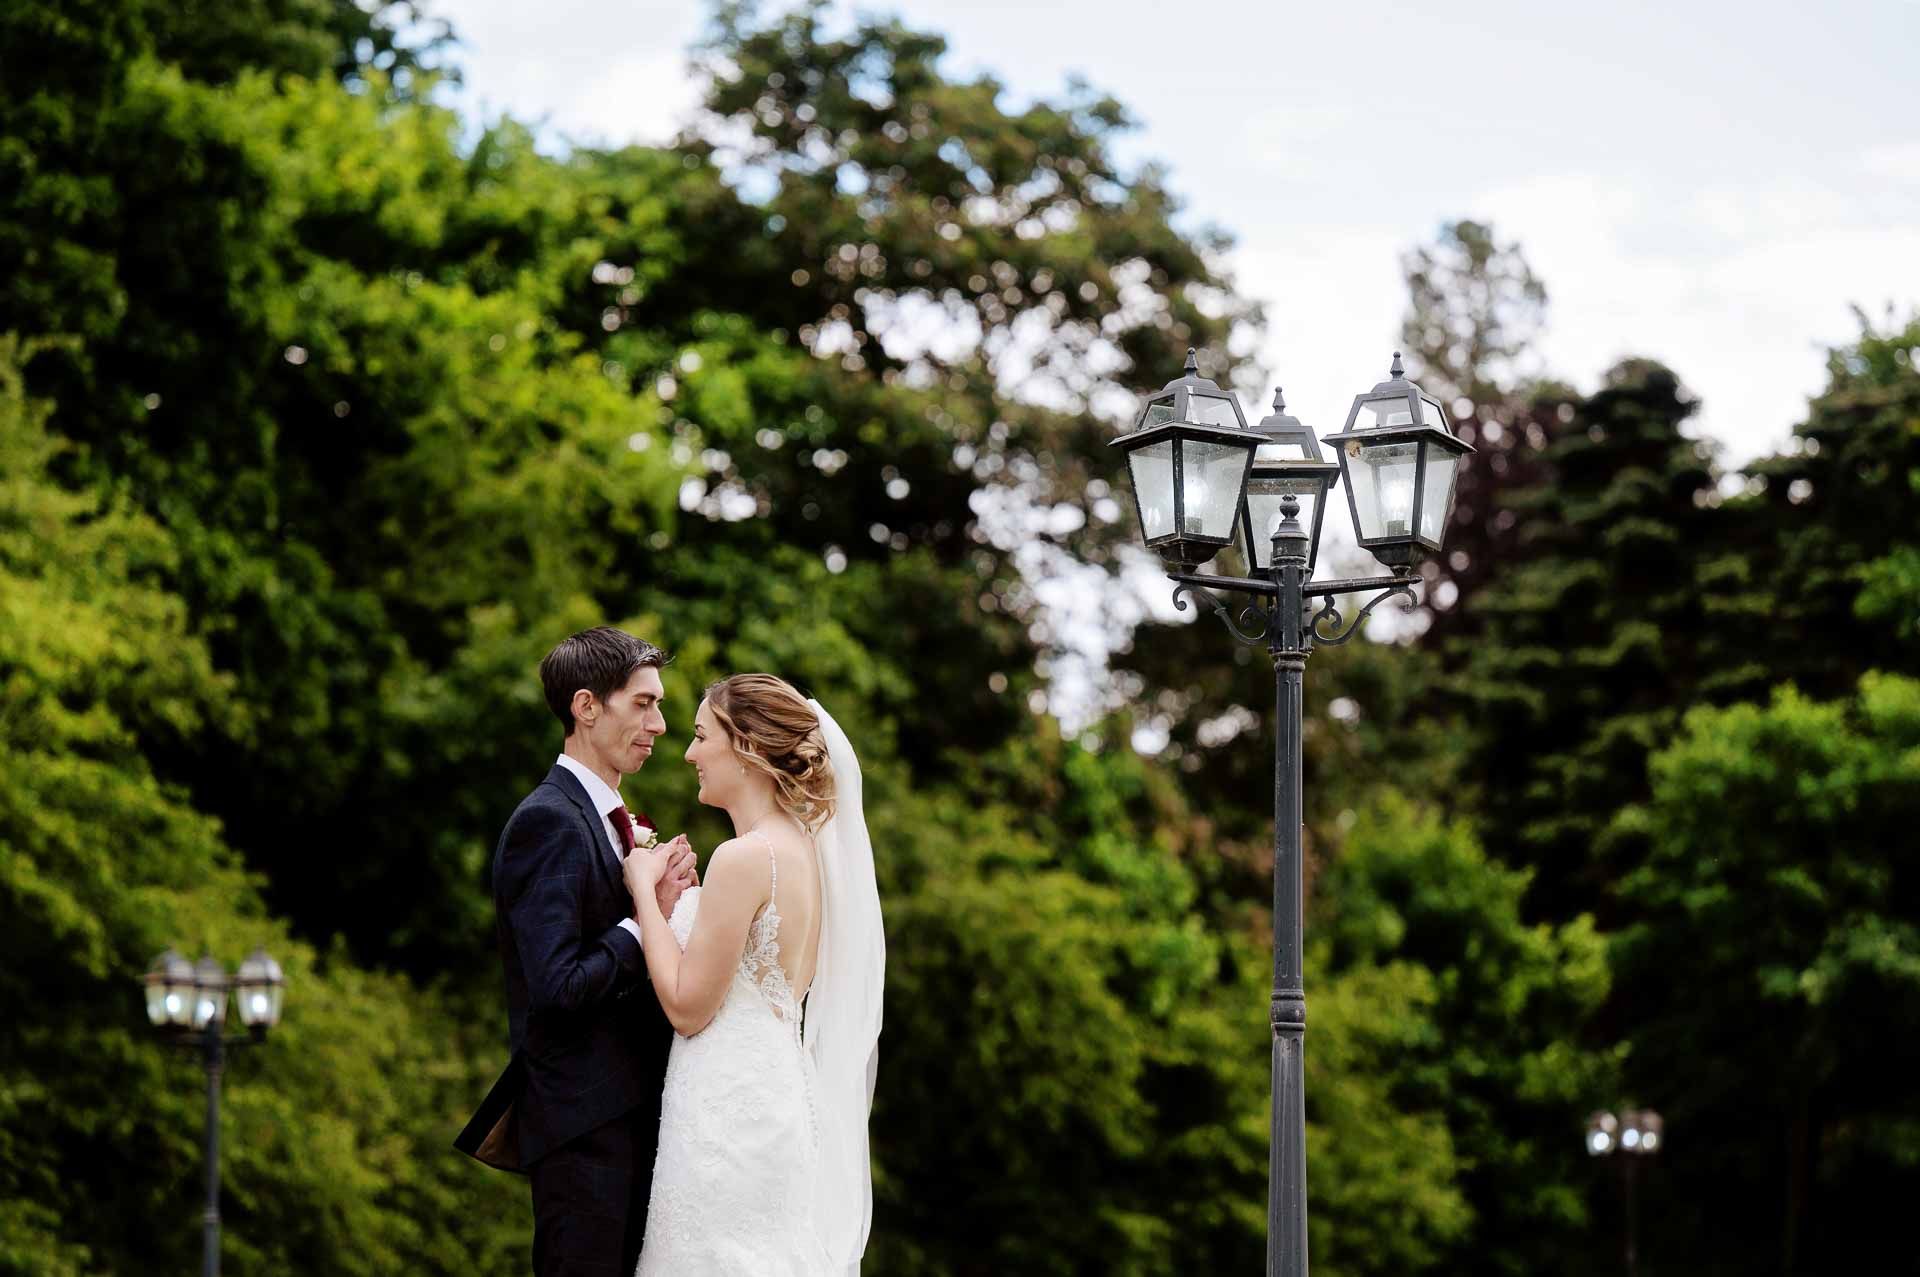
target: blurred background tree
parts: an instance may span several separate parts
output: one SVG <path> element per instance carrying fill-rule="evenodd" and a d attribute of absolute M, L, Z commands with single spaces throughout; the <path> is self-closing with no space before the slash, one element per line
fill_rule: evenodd
<path fill-rule="evenodd" d="M 1042 596 L 1050 579 L 1134 562 L 1106 439 L 1191 345 L 1208 373 L 1252 393 L 1261 315 L 1222 268 L 1228 237 L 1190 224 L 1163 170 L 1115 160 L 1125 106 L 1087 85 L 1015 108 L 992 79 L 950 76 L 941 37 L 884 17 L 828 27 L 825 8 L 714 10 L 703 117 L 674 146 L 546 152 L 512 120 L 472 133 L 431 92 L 459 67 L 454 36 L 421 5 L 285 0 L 221 8 L 21 0 L 0 14 L 0 475 L 0 873 L 11 1018 L 0 1030 L 0 1269 L 32 1273 L 144 1271 L 190 1263 L 199 1172 L 194 1072 L 144 1031 L 133 979 L 161 947 L 275 948 L 291 977 L 286 1024 L 230 1074 L 226 1252 L 237 1269 L 330 1273 L 522 1271 L 525 1186 L 459 1160 L 447 1143 L 505 1055 L 485 869 L 497 828 L 556 747 L 532 669 L 558 636 L 605 620 L 672 648 L 670 723 L 683 734 L 702 686 L 734 669 L 775 669 L 830 704 L 861 745 L 891 934 L 887 1054 L 875 1115 L 875 1272 L 1145 1274 L 1254 1267 L 1264 1249 L 1271 778 L 1270 673 L 1223 638 L 1116 619 L 1093 721 L 1062 725 L 1056 676 L 1076 655 Z M 1917 813 L 1904 765 L 1919 568 L 1920 326 L 1866 321 L 1786 453 L 1724 476 L 1682 428 L 1692 407 L 1677 374 L 1636 359 L 1587 396 L 1551 379 L 1530 353 L 1546 294 L 1517 245 L 1463 221 L 1408 254 L 1408 352 L 1480 448 L 1425 612 L 1397 638 L 1316 655 L 1308 721 L 1313 1254 L 1328 1273 L 1600 1271 L 1578 1124 L 1625 1089 L 1670 1114 L 1673 1205 L 1649 1225 L 1706 1272 L 1867 1247 L 1920 1153 L 1898 1071 L 1915 1051 L 1904 831 Z M 653 817 L 710 846 L 722 829 L 667 757 L 633 783 Z M 1790 1205 L 1778 1235 L 1748 1225 L 1737 1264 L 1713 1240 L 1766 1194 Z"/>

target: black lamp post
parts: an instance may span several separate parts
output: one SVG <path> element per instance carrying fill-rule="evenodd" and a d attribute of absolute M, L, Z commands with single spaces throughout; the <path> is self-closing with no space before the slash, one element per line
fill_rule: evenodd
<path fill-rule="evenodd" d="M 209 955 L 192 965 L 172 948 L 157 957 L 144 978 L 148 1018 L 180 1046 L 199 1050 L 207 1078 L 207 1101 L 204 1133 L 207 1189 L 204 1216 L 203 1275 L 217 1277 L 219 1270 L 219 1087 L 226 1047 L 264 1040 L 268 1030 L 280 1021 L 285 979 L 278 963 L 262 949 L 256 949 L 232 976 Z M 246 1035 L 228 1036 L 224 1031 L 227 1005 L 230 993 L 236 1001 Z"/>
<path fill-rule="evenodd" d="M 1147 547 L 1159 551 L 1173 581 L 1176 608 L 1189 594 L 1211 609 L 1243 644 L 1265 643 L 1276 673 L 1274 976 L 1270 1007 L 1273 1094 L 1269 1187 L 1268 1277 L 1306 1277 L 1308 1268 L 1303 1051 L 1306 1012 L 1302 972 L 1302 687 L 1306 661 L 1315 645 L 1349 642 L 1378 603 L 1396 594 L 1414 602 L 1412 569 L 1438 548 L 1452 513 L 1454 463 L 1471 448 L 1452 434 L 1440 405 L 1404 379 L 1397 352 L 1389 380 L 1356 398 L 1345 431 L 1325 440 L 1336 449 L 1337 466 L 1323 460 L 1311 432 L 1287 415 L 1277 393 L 1274 414 L 1249 431 L 1231 395 L 1199 376 L 1191 349 L 1184 375 L 1149 400 L 1133 431 L 1112 442 L 1126 453 Z M 1393 572 L 1392 576 L 1311 582 L 1326 499 L 1336 468 L 1344 477 L 1361 544 Z M 1246 544 L 1250 577 L 1203 574 L 1194 570 L 1227 544 L 1236 528 Z M 1344 629 L 1335 597 L 1378 590 Z M 1203 492 L 1189 488 L 1192 449 L 1202 449 Z M 1214 593 L 1222 590 L 1254 596 L 1236 615 Z"/>
<path fill-rule="evenodd" d="M 1628 1109 L 1618 1115 L 1605 1111 L 1597 1111 L 1589 1117 L 1585 1141 L 1587 1150 L 1594 1158 L 1617 1158 L 1622 1171 L 1625 1221 L 1624 1250 L 1626 1270 L 1630 1277 L 1637 1272 L 1637 1190 L 1638 1166 L 1642 1159 L 1659 1153 L 1664 1146 L 1664 1122 L 1656 1111 Z"/>

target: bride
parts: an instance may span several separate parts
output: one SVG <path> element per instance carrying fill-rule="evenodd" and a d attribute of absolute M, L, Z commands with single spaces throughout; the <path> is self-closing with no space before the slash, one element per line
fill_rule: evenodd
<path fill-rule="evenodd" d="M 669 869 L 665 850 L 630 855 L 625 869 L 654 991 L 677 1032 L 668 1062 L 640 1277 L 856 1277 L 872 1217 L 867 1122 L 874 1087 L 884 968 L 884 940 L 857 760 L 848 740 L 825 710 L 774 676 L 744 673 L 712 686 L 698 709 L 687 759 L 699 773 L 699 801 L 726 810 L 736 835 L 714 850 L 702 887 L 688 888 L 668 920 L 656 905 L 653 883 Z"/>

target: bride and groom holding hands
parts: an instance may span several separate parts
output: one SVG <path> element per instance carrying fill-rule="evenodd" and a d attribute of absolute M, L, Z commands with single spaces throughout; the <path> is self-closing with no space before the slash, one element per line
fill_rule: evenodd
<path fill-rule="evenodd" d="M 565 731 L 562 755 L 509 819 L 492 859 L 497 934 L 506 980 L 512 1061 L 456 1144 L 487 1164 L 529 1174 L 534 1208 L 534 1270 L 542 1277 L 616 1273 L 621 1277 L 855 1277 L 870 1226 L 871 1186 L 867 1138 L 882 1008 L 884 939 L 857 759 L 843 732 L 823 708 L 771 674 L 737 674 L 710 687 L 698 705 L 685 758 L 697 770 L 700 802 L 726 811 L 735 835 L 715 848 L 701 883 L 685 835 L 661 843 L 620 797 L 620 781 L 642 769 L 667 727 L 666 653 L 622 631 L 604 626 L 566 638 L 540 665 L 546 701 Z"/>

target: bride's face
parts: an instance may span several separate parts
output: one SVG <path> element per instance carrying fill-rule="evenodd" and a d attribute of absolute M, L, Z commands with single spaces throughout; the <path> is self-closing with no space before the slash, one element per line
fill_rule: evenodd
<path fill-rule="evenodd" d="M 702 804 L 725 807 L 744 781 L 744 768 L 724 731 L 715 719 L 708 703 L 703 699 L 696 714 L 692 741 L 686 751 L 685 758 L 695 769 L 700 783 L 698 799 Z"/>

